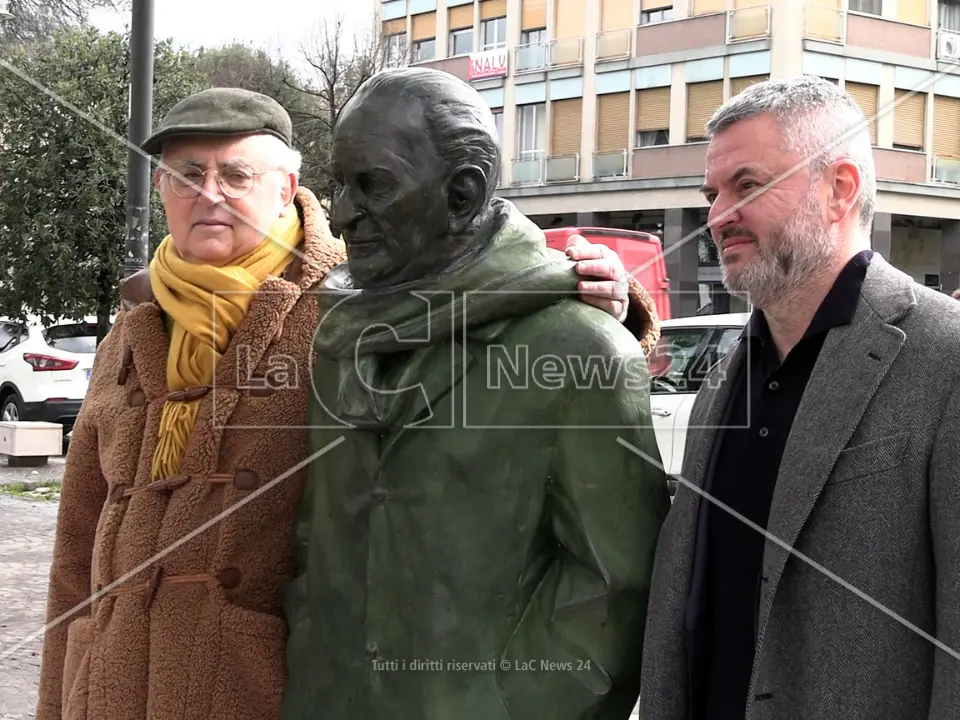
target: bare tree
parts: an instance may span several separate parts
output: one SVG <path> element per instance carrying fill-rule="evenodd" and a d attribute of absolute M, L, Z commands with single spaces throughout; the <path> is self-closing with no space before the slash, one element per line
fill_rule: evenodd
<path fill-rule="evenodd" d="M 9 48 L 14 45 L 21 45 L 33 41 L 47 39 L 57 30 L 78 27 L 87 23 L 89 10 L 96 8 L 130 9 L 130 0 L 10 0 L 8 10 L 13 17 L 0 24 L 0 48 Z"/>
<path fill-rule="evenodd" d="M 332 134 L 342 110 L 361 84 L 388 65 L 395 65 L 403 60 L 397 53 L 392 54 L 380 31 L 379 21 L 374 19 L 372 26 L 356 34 L 349 30 L 340 14 L 324 20 L 299 45 L 299 51 L 306 66 L 303 81 L 287 74 L 284 81 L 292 88 L 312 98 L 314 102 L 291 112 L 304 157 L 304 174 L 314 181 L 313 189 L 329 211 L 332 204 L 335 182 L 330 169 Z"/>

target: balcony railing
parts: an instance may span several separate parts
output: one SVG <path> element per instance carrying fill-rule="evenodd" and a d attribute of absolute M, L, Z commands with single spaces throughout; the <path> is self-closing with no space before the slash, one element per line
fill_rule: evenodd
<path fill-rule="evenodd" d="M 599 33 L 597 37 L 596 60 L 601 61 L 605 61 L 629 58 L 631 55 L 632 46 L 630 29 L 623 29 Z"/>
<path fill-rule="evenodd" d="M 960 58 L 960 32 L 950 30 L 942 28 L 938 30 L 937 55 L 937 59 L 946 62 L 957 62 Z"/>
<path fill-rule="evenodd" d="M 805 9 L 805 16 L 804 37 L 811 39 L 842 44 L 846 43 L 846 12 L 837 8 L 809 5 Z"/>
<path fill-rule="evenodd" d="M 545 179 L 547 183 L 576 182 L 580 180 L 580 155 L 578 154 L 563 156 L 552 156 L 547 158 L 546 165 Z"/>
<path fill-rule="evenodd" d="M 960 158 L 947 156 L 934 156 L 933 161 L 933 181 L 949 184 L 960 185 Z"/>
<path fill-rule="evenodd" d="M 557 39 L 549 42 L 549 51 L 548 60 L 551 67 L 577 66 L 583 64 L 583 40 L 581 36 L 575 38 Z"/>
<path fill-rule="evenodd" d="M 545 175 L 545 164 L 546 158 L 542 155 L 535 155 L 531 153 L 529 156 L 513 159 L 512 185 L 539 185 L 543 184 Z"/>
<path fill-rule="evenodd" d="M 771 32 L 771 6 L 755 6 L 727 11 L 726 43 L 731 43 L 747 41 L 769 37 Z"/>
<path fill-rule="evenodd" d="M 533 43 L 531 44 L 517 46 L 515 50 L 515 61 L 514 65 L 516 73 L 528 72 L 544 70 L 546 66 L 547 51 L 545 43 Z"/>
<path fill-rule="evenodd" d="M 593 174 L 595 179 L 601 179 L 624 178 L 628 176 L 628 152 L 626 148 L 622 150 L 614 152 L 601 152 L 595 153 L 593 161 Z"/>

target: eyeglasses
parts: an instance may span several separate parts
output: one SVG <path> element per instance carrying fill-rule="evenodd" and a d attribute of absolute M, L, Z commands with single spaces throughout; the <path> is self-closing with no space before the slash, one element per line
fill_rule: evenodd
<path fill-rule="evenodd" d="M 270 172 L 280 171 L 278 168 L 257 172 L 245 168 L 233 166 L 221 169 L 201 170 L 195 167 L 191 167 L 164 171 L 168 183 L 172 191 L 178 196 L 185 199 L 195 198 L 199 195 L 205 183 L 207 174 L 212 173 L 217 177 L 218 185 L 223 195 L 232 199 L 238 199 L 246 196 L 253 190 L 257 178 Z"/>

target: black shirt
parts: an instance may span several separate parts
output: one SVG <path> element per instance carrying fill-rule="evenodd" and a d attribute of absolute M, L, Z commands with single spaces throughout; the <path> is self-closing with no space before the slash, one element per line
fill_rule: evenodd
<path fill-rule="evenodd" d="M 716 454 L 713 477 L 707 479 L 706 488 L 711 495 L 765 530 L 780 464 L 795 415 L 829 329 L 852 322 L 872 251 L 863 251 L 844 267 L 802 337 L 781 364 L 764 315 L 755 310 L 742 334 L 748 353 L 732 388 L 723 429 L 718 430 L 713 450 Z M 693 716 L 707 720 L 743 720 L 754 656 L 762 560 L 766 537 L 705 498 L 707 545 L 702 604 L 703 677 L 695 685 L 704 689 Z"/>

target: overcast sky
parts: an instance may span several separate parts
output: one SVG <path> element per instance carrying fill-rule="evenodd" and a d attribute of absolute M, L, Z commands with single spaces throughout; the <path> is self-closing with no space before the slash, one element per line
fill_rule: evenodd
<path fill-rule="evenodd" d="M 275 52 L 279 51 L 291 61 L 297 62 L 297 43 L 324 19 L 335 19 L 338 13 L 354 32 L 373 26 L 374 0 L 282 0 L 278 2 L 245 0 L 155 0 L 154 30 L 156 39 L 172 38 L 175 43 L 190 47 L 211 46 L 238 41 L 251 44 Z M 97 10 L 92 13 L 93 23 L 106 30 L 123 30 L 131 21 L 130 15 L 107 10 Z"/>

